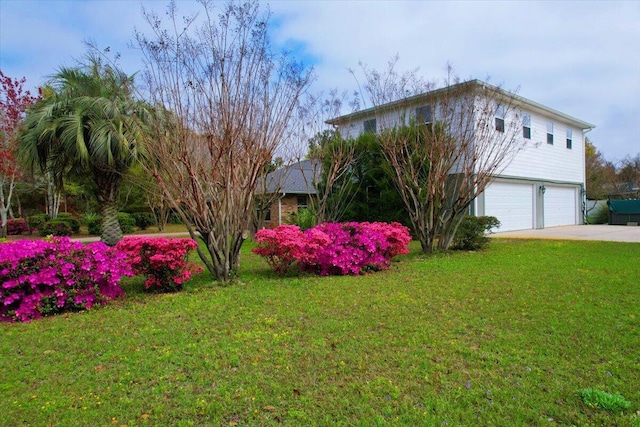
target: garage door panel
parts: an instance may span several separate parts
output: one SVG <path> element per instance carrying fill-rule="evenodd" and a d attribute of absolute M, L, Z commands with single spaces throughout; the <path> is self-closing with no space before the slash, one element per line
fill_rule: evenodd
<path fill-rule="evenodd" d="M 494 182 L 487 187 L 485 191 L 485 215 L 496 217 L 501 223 L 501 227 L 496 231 L 507 231 L 529 229 L 533 228 L 533 185 L 529 184 Z"/>
<path fill-rule="evenodd" d="M 544 226 L 549 227 L 565 225 L 576 225 L 576 214 L 577 210 L 576 203 L 576 189 L 572 187 L 546 186 L 544 197 Z"/>

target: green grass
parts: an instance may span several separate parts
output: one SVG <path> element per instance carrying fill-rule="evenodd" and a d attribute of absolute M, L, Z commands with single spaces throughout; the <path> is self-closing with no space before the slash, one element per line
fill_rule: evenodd
<path fill-rule="evenodd" d="M 541 425 L 640 426 L 640 388 L 640 244 L 493 239 L 487 251 L 442 254 L 426 257 L 414 251 L 388 271 L 359 277 L 277 277 L 245 247 L 240 282 L 226 288 L 215 285 L 205 273 L 195 278 L 181 294 L 144 295 L 140 277 L 126 282 L 127 297 L 104 308 L 43 319 L 29 324 L 0 324 L 0 426 L 218 426 L 222 425 L 357 426 L 383 425 L 400 426 L 536 426 Z M 630 410 L 614 414 L 585 404 L 578 393 L 589 387 L 623 395 L 631 404 Z"/>
<path fill-rule="evenodd" d="M 600 390 L 588 389 L 583 389 L 577 394 L 580 396 L 584 403 L 592 407 L 613 412 L 618 412 L 630 409 L 631 403 L 625 399 L 623 395 L 605 392 Z"/>
<path fill-rule="evenodd" d="M 167 224 L 162 232 L 159 231 L 157 226 L 151 225 L 144 230 L 136 228 L 134 232 L 127 235 L 151 234 L 166 233 L 180 233 L 187 232 L 186 227 L 182 224 Z M 82 226 L 79 234 L 72 237 L 92 236 L 88 232 L 86 226 Z"/>

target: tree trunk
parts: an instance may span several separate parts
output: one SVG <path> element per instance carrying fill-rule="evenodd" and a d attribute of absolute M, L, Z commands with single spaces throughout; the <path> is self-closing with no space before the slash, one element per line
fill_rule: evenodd
<path fill-rule="evenodd" d="M 413 228 L 419 241 L 421 245 L 422 252 L 426 254 L 433 252 L 433 246 L 428 231 L 423 227 L 418 228 L 416 222 L 412 221 Z"/>
<path fill-rule="evenodd" d="M 216 238 L 212 233 L 200 232 L 200 233 L 210 255 L 210 259 L 204 257 L 198 247 L 198 252 L 210 273 L 218 280 L 224 282 L 229 282 L 237 275 L 240 264 L 240 250 L 243 243 L 248 236 L 243 233 L 228 237 L 226 242 Z M 196 235 L 192 233 L 192 239 Z"/>
<path fill-rule="evenodd" d="M 440 238 L 438 244 L 438 250 L 449 250 L 454 241 L 456 233 L 464 217 L 464 211 L 461 212 L 456 212 L 449 218 L 441 220 L 441 225 L 439 229 Z"/>
<path fill-rule="evenodd" d="M 4 208 L 0 208 L 1 227 L 0 228 L 0 238 L 5 238 L 7 235 L 7 209 Z"/>
<path fill-rule="evenodd" d="M 120 227 L 117 216 L 118 210 L 118 205 L 117 201 L 103 202 L 101 206 L 101 241 L 110 246 L 114 246 L 124 237 Z"/>
<path fill-rule="evenodd" d="M 47 203 L 46 210 L 48 215 L 50 219 L 56 219 L 58 215 L 61 197 L 61 191 L 56 191 L 53 179 L 50 172 L 48 171 L 45 176 L 46 181 L 47 185 Z"/>
<path fill-rule="evenodd" d="M 13 191 L 15 184 L 15 175 L 11 175 L 11 177 L 8 183 L 8 191 L 5 195 L 5 181 L 4 177 L 0 175 L 1 180 L 0 181 L 0 217 L 1 221 L 0 234 L 0 238 L 3 238 L 7 236 L 7 215 L 11 206 L 11 200 Z"/>
<path fill-rule="evenodd" d="M 119 194 L 121 179 L 120 175 L 113 173 L 107 173 L 95 178 L 98 189 L 98 201 L 100 205 L 101 221 L 101 241 L 110 246 L 114 246 L 123 238 L 123 234 L 119 224 L 117 215 L 119 208 L 118 209 Z"/>

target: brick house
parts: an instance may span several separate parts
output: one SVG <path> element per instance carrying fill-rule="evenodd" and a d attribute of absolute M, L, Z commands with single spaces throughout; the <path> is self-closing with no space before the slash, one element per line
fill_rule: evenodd
<path fill-rule="evenodd" d="M 320 162 L 313 160 L 303 160 L 281 168 L 269 174 L 267 178 L 267 192 L 275 195 L 277 192 L 277 198 L 268 211 L 264 224 L 264 228 L 274 228 L 289 221 L 293 214 L 297 213 L 299 209 L 307 208 L 309 206 L 310 198 L 316 196 L 316 189 L 315 184 L 318 180 L 320 175 L 321 167 Z"/>

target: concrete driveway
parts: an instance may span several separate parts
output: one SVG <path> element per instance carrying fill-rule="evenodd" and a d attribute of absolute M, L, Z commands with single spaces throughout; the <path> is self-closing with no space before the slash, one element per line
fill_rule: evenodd
<path fill-rule="evenodd" d="M 575 225 L 569 226 L 550 227 L 542 229 L 502 232 L 498 232 L 491 235 L 493 237 L 506 238 L 556 239 L 561 240 L 589 240 L 606 241 L 629 242 L 636 242 L 640 243 L 640 226 L 595 225 Z"/>

